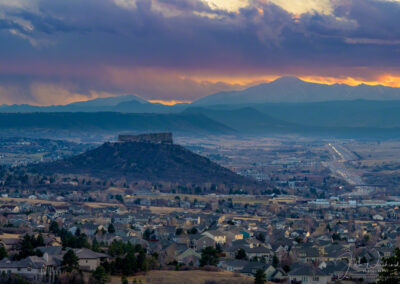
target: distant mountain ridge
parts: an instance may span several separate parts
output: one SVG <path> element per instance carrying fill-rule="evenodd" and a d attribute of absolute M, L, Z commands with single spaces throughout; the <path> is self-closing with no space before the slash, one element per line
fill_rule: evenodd
<path fill-rule="evenodd" d="M 261 135 L 280 134 L 305 134 L 310 135 L 338 137 L 361 138 L 395 138 L 400 137 L 400 101 L 378 101 L 359 100 L 355 101 L 337 101 L 306 103 L 274 103 L 254 104 L 243 107 L 239 105 L 227 105 L 192 107 L 187 109 L 184 113 L 194 113 L 201 114 L 221 123 L 234 130 L 239 134 Z"/>
<path fill-rule="evenodd" d="M 235 132 L 228 127 L 201 114 L 153 114 L 106 112 L 54 112 L 50 113 L 46 112 L 40 113 L 0 113 L 0 130 L 15 129 L 21 130 L 34 129 L 64 130 L 87 131 L 139 131 L 143 132 L 160 131 L 165 131 L 204 134 L 226 134 Z"/>
<path fill-rule="evenodd" d="M 258 135 L 281 134 L 344 135 L 348 137 L 382 137 L 395 138 L 400 137 L 400 88 L 361 85 L 354 87 L 339 84 L 328 85 L 309 83 L 294 77 L 284 77 L 267 84 L 262 84 L 241 91 L 223 92 L 208 96 L 189 104 L 181 104 L 170 106 L 148 102 L 136 96 L 124 96 L 98 99 L 70 104 L 65 106 L 38 107 L 26 105 L 12 106 L 0 106 L 0 131 L 9 129 L 26 130 L 38 129 L 88 131 L 170 131 L 188 134 L 217 134 Z"/>
<path fill-rule="evenodd" d="M 196 106 L 207 105 L 232 104 L 242 104 L 275 103 L 291 103 L 312 102 L 335 101 L 341 100 L 348 101 L 361 99 L 368 100 L 400 100 L 400 88 L 387 87 L 381 85 L 373 86 L 362 84 L 355 87 L 343 84 L 337 84 L 329 85 L 305 82 L 295 77 L 282 77 L 272 82 L 262 84 L 239 91 L 222 92 L 210 95 L 199 99 L 191 104 Z"/>
<path fill-rule="evenodd" d="M 158 103 L 152 103 L 135 95 L 126 95 L 113 97 L 101 98 L 64 105 L 44 106 L 35 106 L 26 104 L 18 105 L 0 105 L 0 112 L 97 112 L 101 111 L 114 112 L 139 113 L 177 113 L 183 111 L 188 107 L 218 105 L 247 105 L 265 103 L 302 103 L 313 102 L 336 101 L 368 100 L 385 101 L 391 100 L 400 101 L 400 88 L 388 87 L 380 85 L 375 86 L 362 84 L 357 86 L 351 86 L 343 84 L 336 84 L 330 85 L 305 82 L 296 77 L 282 77 L 272 82 L 261 84 L 242 90 L 221 92 L 209 95 L 201 98 L 191 103 L 182 103 L 171 106 L 165 105 Z"/>
<path fill-rule="evenodd" d="M 195 107 L 187 109 L 184 113 L 200 114 L 208 117 L 213 120 L 217 121 L 233 129 L 239 133 L 266 133 L 274 133 L 285 132 L 296 127 L 295 123 L 290 123 L 283 120 L 277 119 L 252 107 L 234 108 L 235 109 L 227 108 L 215 108 Z"/>
<path fill-rule="evenodd" d="M 65 107 L 71 106 L 75 106 L 79 107 L 86 106 L 90 107 L 109 106 L 115 106 L 119 104 L 124 102 L 135 101 L 139 103 L 145 104 L 149 103 L 148 101 L 137 96 L 133 95 L 122 95 L 124 96 L 108 97 L 102 98 L 98 98 L 90 100 L 72 103 L 64 106 L 67 106 Z"/>
<path fill-rule="evenodd" d="M 163 105 L 159 103 L 153 103 L 134 95 L 126 95 L 122 96 L 102 98 L 98 98 L 86 101 L 77 102 L 65 105 L 41 106 L 35 106 L 27 104 L 17 105 L 0 105 L 0 113 L 17 113 L 38 112 L 114 112 L 137 113 L 176 113 L 184 109 L 187 104 L 183 103 L 172 106 Z"/>

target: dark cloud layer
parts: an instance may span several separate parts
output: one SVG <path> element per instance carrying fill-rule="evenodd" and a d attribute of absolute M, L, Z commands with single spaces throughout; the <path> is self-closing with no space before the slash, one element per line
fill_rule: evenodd
<path fill-rule="evenodd" d="M 373 80 L 384 73 L 400 77 L 400 5 L 399 1 L 379 0 L 332 0 L 333 12 L 324 14 L 312 12 L 295 15 L 268 1 L 250 1 L 248 6 L 234 12 L 213 9 L 201 0 L 72 0 L 64 1 L 42 0 L 16 0 L 14 6 L 0 0 L 0 98 L 5 102 L 35 102 L 43 104 L 67 101 L 67 97 L 78 98 L 125 93 L 137 93 L 149 99 L 193 99 L 215 91 L 238 88 L 229 82 L 221 83 L 196 78 L 263 76 L 290 74 L 308 76 L 355 77 Z"/>

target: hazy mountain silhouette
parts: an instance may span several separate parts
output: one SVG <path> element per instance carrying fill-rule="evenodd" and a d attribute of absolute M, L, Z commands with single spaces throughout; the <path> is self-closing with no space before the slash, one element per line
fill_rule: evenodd
<path fill-rule="evenodd" d="M 360 133 L 364 136 L 373 137 L 382 133 L 391 137 L 400 137 L 400 88 L 361 85 L 354 87 L 342 84 L 326 85 L 305 82 L 295 77 L 283 77 L 270 83 L 258 85 L 241 91 L 223 92 L 208 96 L 192 103 L 168 106 L 157 103 L 152 103 L 132 95 L 108 98 L 102 98 L 60 106 L 41 107 L 26 105 L 0 106 L 0 129 L 57 129 L 123 131 L 171 131 L 198 134 L 206 133 L 223 134 L 234 133 L 238 134 L 311 133 L 315 134 L 326 133 L 334 135 L 342 133 L 349 135 Z"/>
<path fill-rule="evenodd" d="M 0 130 L 15 129 L 23 130 L 28 129 L 72 130 L 87 131 L 164 131 L 169 131 L 191 133 L 216 133 L 220 134 L 233 133 L 234 131 L 228 127 L 201 114 L 150 114 L 107 112 L 98 112 L 94 113 L 88 112 L 56 112 L 50 113 L 45 112 L 41 113 L 0 113 Z"/>
<path fill-rule="evenodd" d="M 359 99 L 372 100 L 400 100 L 400 88 L 385 87 L 381 85 L 375 86 L 364 85 L 364 84 L 355 87 L 343 84 L 337 84 L 331 85 L 311 83 L 303 81 L 295 77 L 282 77 L 272 82 L 259 85 L 239 91 L 221 92 L 204 97 L 191 104 L 194 105 L 208 105 L 231 104 L 248 104 L 274 102 L 288 102 L 292 103 L 307 102 L 335 101 L 340 100 L 355 100 Z"/>
<path fill-rule="evenodd" d="M 188 107 L 218 105 L 248 105 L 264 103 L 293 103 L 316 102 L 333 101 L 372 100 L 382 101 L 393 100 L 400 100 L 400 88 L 385 87 L 381 85 L 373 86 L 362 84 L 358 86 L 351 86 L 343 84 L 335 84 L 331 85 L 311 83 L 303 81 L 295 77 L 282 77 L 272 82 L 237 91 L 230 91 L 217 93 L 201 98 L 190 104 L 179 104 L 172 106 L 163 105 L 158 103 L 151 103 L 137 96 L 131 95 L 95 99 L 82 102 L 78 102 L 66 105 L 47 106 L 17 105 L 0 105 L 0 112 L 89 112 L 108 111 L 132 113 L 175 113 L 183 111 Z"/>
<path fill-rule="evenodd" d="M 146 100 L 134 95 L 125 95 L 123 96 L 110 97 L 102 98 L 98 98 L 86 101 L 78 102 L 73 103 L 65 105 L 65 107 L 72 107 L 70 106 L 79 107 L 89 107 L 110 106 L 115 106 L 121 103 L 126 102 L 134 101 L 143 104 L 148 104 L 150 103 Z"/>
<path fill-rule="evenodd" d="M 201 114 L 221 123 L 235 130 L 239 133 L 265 133 L 263 134 L 271 133 L 286 132 L 297 127 L 296 124 L 277 119 L 252 107 L 239 108 L 233 109 L 226 109 L 194 107 L 188 109 L 183 113 L 190 113 Z"/>

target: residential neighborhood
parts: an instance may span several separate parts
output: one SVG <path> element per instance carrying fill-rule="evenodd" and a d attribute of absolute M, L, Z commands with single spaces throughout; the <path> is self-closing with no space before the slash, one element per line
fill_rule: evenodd
<path fill-rule="evenodd" d="M 375 206 L 366 201 L 360 202 L 332 199 L 321 204 L 320 200 L 309 201 L 295 197 L 291 203 L 282 202 L 281 198 L 253 199 L 249 196 L 215 195 L 196 196 L 164 194 L 153 195 L 149 192 L 142 191 L 142 195 L 124 195 L 111 197 L 115 191 L 102 192 L 104 196 L 104 203 L 85 201 L 85 196 L 78 193 L 64 194 L 63 199 L 51 193 L 33 197 L 27 193 L 8 192 L 9 197 L 0 199 L 1 226 L 0 244 L 4 252 L 0 264 L 1 273 L 20 275 L 29 280 L 53 283 L 66 271 L 65 256 L 69 251 L 76 259 L 76 267 L 85 272 L 91 272 L 102 266 L 108 274 L 121 277 L 121 270 L 113 264 L 124 259 L 124 250 L 131 247 L 142 255 L 144 264 L 135 271 L 164 270 L 200 270 L 213 265 L 220 270 L 253 277 L 259 271 L 263 271 L 267 281 L 278 283 L 335 283 L 342 280 L 367 283 L 375 283 L 382 268 L 381 258 L 392 256 L 399 241 L 400 226 L 397 221 L 400 213 L 397 203 L 381 203 Z M 353 206 L 344 207 L 347 201 Z M 19 201 L 25 198 L 32 202 Z"/>

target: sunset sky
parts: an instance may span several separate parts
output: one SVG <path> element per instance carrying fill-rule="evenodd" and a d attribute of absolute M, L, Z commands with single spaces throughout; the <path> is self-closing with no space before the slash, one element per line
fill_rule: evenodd
<path fill-rule="evenodd" d="M 152 101 L 192 101 L 198 98 L 218 91 L 240 89 L 288 75 L 296 76 L 311 82 L 359 84 L 364 83 L 400 87 L 400 0 L 62 0 L 0 0 L 0 104 L 34 104 L 41 105 L 62 104 L 94 98 L 128 94 L 135 94 Z"/>

